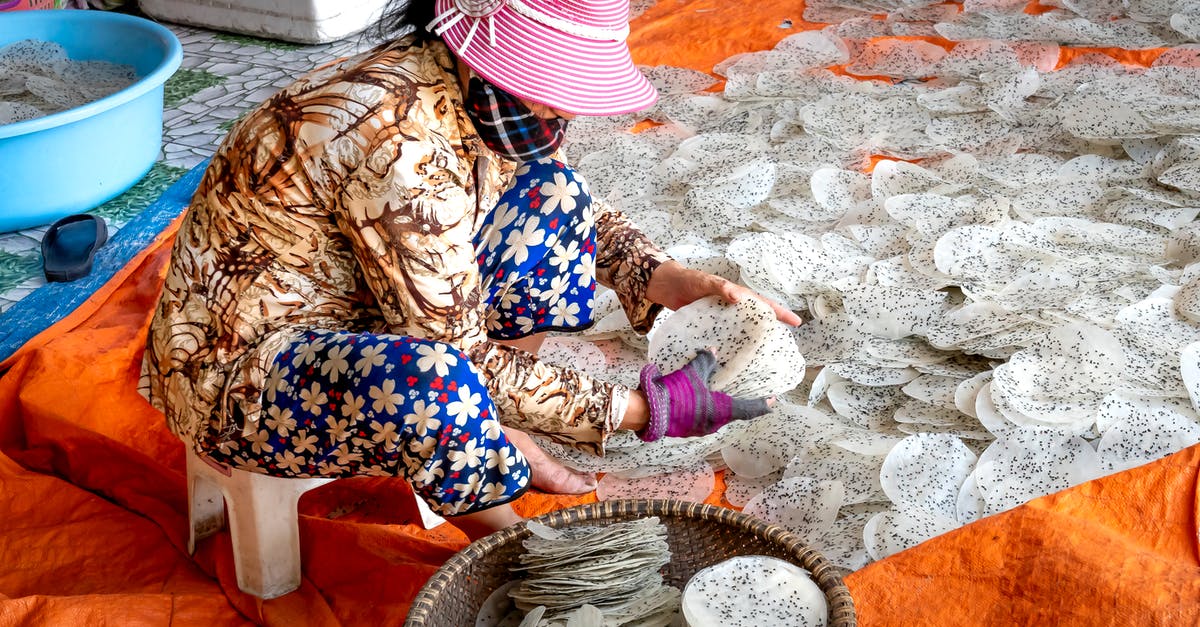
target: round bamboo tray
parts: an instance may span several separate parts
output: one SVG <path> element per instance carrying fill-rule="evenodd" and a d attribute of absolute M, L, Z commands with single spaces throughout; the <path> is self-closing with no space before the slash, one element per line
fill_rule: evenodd
<path fill-rule="evenodd" d="M 826 596 L 829 608 L 829 627 L 854 627 L 856 620 L 852 599 L 835 566 L 793 534 L 780 527 L 734 510 L 710 505 L 671 500 L 627 499 L 589 504 L 556 511 L 534 519 L 541 523 L 555 528 L 578 525 L 601 525 L 655 516 L 666 526 L 673 559 L 662 570 L 666 582 L 682 589 L 693 574 L 706 567 L 738 555 L 765 555 L 782 559 L 808 570 Z M 510 570 L 524 551 L 522 541 L 531 534 L 522 524 L 497 532 L 475 542 L 453 557 L 430 578 L 413 602 L 405 623 L 406 627 L 461 627 L 474 624 L 482 604 L 493 590 L 513 579 Z"/>

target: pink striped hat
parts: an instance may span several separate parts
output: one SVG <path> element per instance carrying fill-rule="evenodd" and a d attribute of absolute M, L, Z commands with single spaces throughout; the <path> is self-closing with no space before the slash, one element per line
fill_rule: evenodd
<path fill-rule="evenodd" d="M 612 115 L 640 110 L 653 104 L 659 94 L 633 63 L 625 40 L 628 34 L 629 0 L 435 0 L 436 17 L 427 27 L 441 36 L 458 57 L 484 79 L 515 96 L 580 115 Z"/>

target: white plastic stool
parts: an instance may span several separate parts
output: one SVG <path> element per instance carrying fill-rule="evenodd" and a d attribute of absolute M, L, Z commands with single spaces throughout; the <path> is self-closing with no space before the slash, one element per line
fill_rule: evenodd
<path fill-rule="evenodd" d="M 239 470 L 202 458 L 189 448 L 186 459 L 190 526 L 188 552 L 193 553 L 198 541 L 213 534 L 223 526 L 227 506 L 238 586 L 242 591 L 263 599 L 275 598 L 293 591 L 300 586 L 301 570 L 297 504 L 303 493 L 335 480 L 323 478 L 283 478 Z M 414 495 L 425 528 L 430 529 L 445 521 L 432 512 L 424 501 Z"/>

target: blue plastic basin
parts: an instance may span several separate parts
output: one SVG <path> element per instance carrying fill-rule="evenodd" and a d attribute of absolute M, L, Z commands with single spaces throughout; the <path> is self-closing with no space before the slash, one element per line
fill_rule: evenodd
<path fill-rule="evenodd" d="M 121 14 L 87 10 L 33 10 L 0 13 L 0 47 L 25 39 L 38 39 L 60 43 L 72 60 L 100 60 L 134 66 L 140 79 L 128 88 L 83 106 L 33 120 L 0 126 L 0 233 L 46 224 L 64 216 L 91 209 L 124 192 L 146 174 L 160 153 L 162 134 L 163 85 L 181 64 L 182 50 L 179 41 L 168 29 L 148 20 Z"/>

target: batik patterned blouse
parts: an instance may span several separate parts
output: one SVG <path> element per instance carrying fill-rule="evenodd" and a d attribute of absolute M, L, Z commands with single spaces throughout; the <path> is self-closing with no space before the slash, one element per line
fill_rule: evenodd
<path fill-rule="evenodd" d="M 464 351 L 484 374 L 503 423 L 602 454 L 603 441 L 621 420 L 630 391 L 572 370 L 549 366 L 527 353 L 488 340 L 473 238 L 513 175 L 515 166 L 486 149 L 464 112 L 455 63 L 444 44 L 406 38 L 311 73 L 264 103 L 234 127 L 212 159 L 178 234 L 162 295 L 151 325 L 143 365 L 142 391 L 165 414 L 171 430 L 201 451 L 259 424 L 263 383 L 274 356 L 301 329 L 323 329 L 402 334 L 446 342 Z M 619 212 L 594 200 L 597 243 L 595 264 L 598 280 L 617 292 L 635 330 L 647 331 L 659 308 L 644 297 L 651 272 L 667 258 Z"/>

